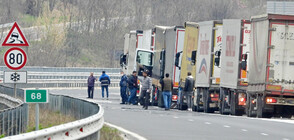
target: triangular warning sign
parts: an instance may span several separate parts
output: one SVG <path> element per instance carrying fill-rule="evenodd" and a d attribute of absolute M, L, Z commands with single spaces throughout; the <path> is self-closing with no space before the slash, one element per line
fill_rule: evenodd
<path fill-rule="evenodd" d="M 18 22 L 15 22 L 8 34 L 3 43 L 2 46 L 29 46 L 29 45 L 27 41 L 19 27 L 17 23 Z"/>

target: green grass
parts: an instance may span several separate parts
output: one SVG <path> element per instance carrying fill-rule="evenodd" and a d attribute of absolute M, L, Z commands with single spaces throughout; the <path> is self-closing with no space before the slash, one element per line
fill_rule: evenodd
<path fill-rule="evenodd" d="M 101 130 L 100 140 L 122 140 L 124 139 L 120 136 L 120 132 L 118 130 L 105 125 L 104 125 Z"/>

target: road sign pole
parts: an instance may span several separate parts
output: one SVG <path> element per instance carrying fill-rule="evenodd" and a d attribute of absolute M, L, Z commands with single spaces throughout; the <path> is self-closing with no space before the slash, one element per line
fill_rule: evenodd
<path fill-rule="evenodd" d="M 35 113 L 35 120 L 36 128 L 35 126 L 36 129 L 34 130 L 39 130 L 39 103 L 36 103 L 36 107 L 35 110 L 36 108 Z M 37 91 L 39 88 L 36 88 Z"/>
<path fill-rule="evenodd" d="M 14 83 L 14 96 L 16 99 L 16 83 Z"/>
<path fill-rule="evenodd" d="M 34 130 L 39 130 L 39 103 L 36 103 L 35 114 L 35 122 L 36 126 L 35 127 L 36 129 Z"/>

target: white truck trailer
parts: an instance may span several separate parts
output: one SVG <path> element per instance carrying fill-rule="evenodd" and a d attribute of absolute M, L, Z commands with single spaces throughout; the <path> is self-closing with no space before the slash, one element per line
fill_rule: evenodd
<path fill-rule="evenodd" d="M 249 20 L 233 19 L 223 19 L 223 30 L 222 41 L 223 45 L 222 49 L 221 58 L 222 63 L 221 64 L 220 98 L 219 110 L 221 114 L 225 114 L 240 115 L 244 114 L 246 103 L 246 92 L 248 83 L 247 76 L 247 71 L 248 67 L 245 65 L 249 63 L 247 60 L 250 49 L 250 25 L 251 25 Z"/>
<path fill-rule="evenodd" d="M 247 94 L 246 111 L 247 115 L 251 117 L 257 115 L 257 117 L 270 117 L 274 114 L 285 115 L 293 115 L 294 109 L 293 110 L 294 102 L 294 46 L 294 15 L 288 15 L 266 14 L 268 15 L 255 16 L 251 18 L 251 35 L 249 60 L 248 77 L 248 85 Z"/>
<path fill-rule="evenodd" d="M 155 37 L 154 58 L 154 63 L 152 73 L 152 80 L 154 88 L 152 96 L 155 99 L 153 103 L 155 106 L 156 104 L 160 107 L 164 106 L 161 88 L 160 80 L 164 77 L 165 73 L 169 73 L 173 81 L 173 90 L 174 90 L 172 94 L 172 103 L 171 107 L 175 107 L 176 106 L 177 96 L 177 92 L 178 84 L 179 80 L 180 70 L 179 68 L 175 66 L 175 62 L 176 56 L 177 53 L 182 51 L 183 50 L 184 40 L 185 30 L 183 27 L 173 26 L 155 26 Z"/>
<path fill-rule="evenodd" d="M 194 97 L 196 101 L 196 106 L 194 103 L 193 108 L 198 108 L 197 111 L 203 111 L 207 113 L 211 113 L 218 110 L 219 93 L 220 75 L 220 65 L 221 61 L 220 57 L 222 45 L 222 21 L 206 21 L 204 22 L 199 22 L 199 28 L 198 45 L 196 67 L 196 80 L 195 85 L 197 89 L 194 93 Z"/>

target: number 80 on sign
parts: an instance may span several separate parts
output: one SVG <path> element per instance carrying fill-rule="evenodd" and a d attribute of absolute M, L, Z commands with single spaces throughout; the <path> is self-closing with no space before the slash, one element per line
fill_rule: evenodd
<path fill-rule="evenodd" d="M 22 49 L 14 47 L 15 48 L 9 48 L 11 49 L 7 50 L 4 56 L 4 61 L 7 67 L 13 70 L 18 70 L 20 69 L 26 64 L 27 58 L 26 54 Z"/>
<path fill-rule="evenodd" d="M 26 90 L 25 93 L 24 99 L 26 103 L 48 103 L 49 98 L 47 90 Z"/>

